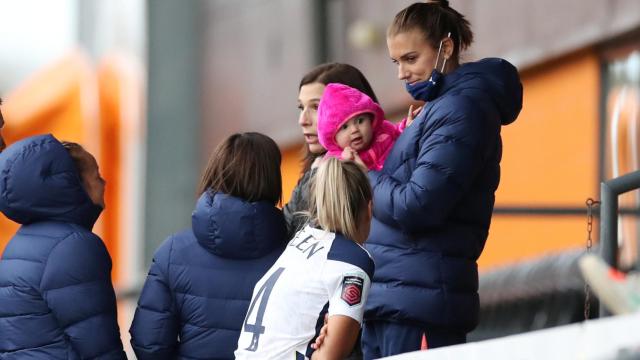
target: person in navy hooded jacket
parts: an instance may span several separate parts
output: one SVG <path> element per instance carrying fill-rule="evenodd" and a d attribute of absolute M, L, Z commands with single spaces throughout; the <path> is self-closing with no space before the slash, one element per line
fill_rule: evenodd
<path fill-rule="evenodd" d="M 363 332 L 363 349 L 366 360 L 420 349 L 422 337 L 426 334 L 427 347 L 431 348 L 466 342 L 466 334 L 477 325 L 479 308 L 477 262 L 487 239 L 496 191 L 500 180 L 501 127 L 515 121 L 522 106 L 522 88 L 516 68 L 505 60 L 493 58 L 459 65 L 459 53 L 471 44 L 473 36 L 467 20 L 444 0 L 413 4 L 398 13 L 388 30 L 387 43 L 390 56 L 398 69 L 398 78 L 406 83 L 407 90 L 415 99 L 426 103 L 411 125 L 400 135 L 389 154 L 381 171 L 369 171 L 373 192 L 373 217 L 371 234 L 366 244 L 377 266 L 367 307 Z"/>
<path fill-rule="evenodd" d="M 0 358 L 4 360 L 17 359 L 126 359 L 121 342 L 117 320 L 115 296 L 110 277 L 111 260 L 103 241 L 91 231 L 104 206 L 104 181 L 100 176 L 95 158 L 76 143 L 61 143 L 49 134 L 25 139 L 15 143 L 0 154 L 0 210 L 8 218 L 22 225 L 7 245 L 0 261 Z"/>
<path fill-rule="evenodd" d="M 281 199 L 280 151 L 273 139 L 258 133 L 243 133 L 230 136 L 214 150 L 201 181 L 200 190 L 201 195 L 192 216 L 192 228 L 170 236 L 157 250 L 141 295 L 131 328 L 131 343 L 138 359 L 234 359 L 234 353 L 255 285 L 276 261 L 286 245 L 287 235 L 284 217 L 276 205 Z"/>

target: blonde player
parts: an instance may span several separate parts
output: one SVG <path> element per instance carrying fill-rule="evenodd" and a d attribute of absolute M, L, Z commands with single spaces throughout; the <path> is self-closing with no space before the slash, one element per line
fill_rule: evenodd
<path fill-rule="evenodd" d="M 256 285 L 235 354 L 236 359 L 342 359 L 350 353 L 356 341 L 363 317 L 364 308 L 374 269 L 373 261 L 362 245 L 369 235 L 371 216 L 371 189 L 366 175 L 355 163 L 330 157 L 320 165 L 315 178 L 310 198 L 310 223 L 291 240 L 283 254 Z M 320 349 L 315 352 L 312 346 L 323 324 L 325 315 L 328 314 L 327 334 Z"/>

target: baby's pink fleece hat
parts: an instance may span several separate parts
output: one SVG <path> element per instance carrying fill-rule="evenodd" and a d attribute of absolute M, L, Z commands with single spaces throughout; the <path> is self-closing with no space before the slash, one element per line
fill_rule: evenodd
<path fill-rule="evenodd" d="M 318 111 L 318 121 L 317 125 L 318 137 L 320 144 L 328 151 L 328 155 L 338 156 L 342 153 L 342 149 L 336 144 L 335 137 L 340 127 L 348 120 L 354 116 L 365 113 L 370 113 L 373 115 L 372 128 L 374 135 L 377 129 L 384 120 L 384 113 L 380 106 L 368 96 L 358 90 L 342 84 L 336 83 L 331 83 L 326 86 L 320 101 Z"/>

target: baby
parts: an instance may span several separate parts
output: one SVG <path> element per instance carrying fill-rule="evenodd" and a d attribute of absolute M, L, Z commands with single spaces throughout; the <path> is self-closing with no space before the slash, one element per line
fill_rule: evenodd
<path fill-rule="evenodd" d="M 319 105 L 317 130 L 320 144 L 327 150 L 327 156 L 349 159 L 354 159 L 357 154 L 368 170 L 381 170 L 386 158 L 398 136 L 411 121 L 411 116 L 396 125 L 386 120 L 382 108 L 367 95 L 353 88 L 342 84 L 331 83 L 326 86 Z"/>

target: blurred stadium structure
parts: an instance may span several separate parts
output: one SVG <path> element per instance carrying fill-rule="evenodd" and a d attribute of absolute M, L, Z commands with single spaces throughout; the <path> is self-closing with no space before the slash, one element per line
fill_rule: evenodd
<path fill-rule="evenodd" d="M 316 64 L 328 61 L 348 62 L 364 70 L 390 119 L 401 119 L 410 102 L 386 53 L 384 30 L 396 12 L 413 1 L 385 0 L 196 0 L 184 2 L 169 0 L 20 0 L 0 0 L 0 88 L 8 143 L 31 134 L 50 132 L 62 139 L 80 142 L 96 155 L 107 183 L 107 209 L 96 229 L 106 242 L 114 261 L 114 280 L 122 298 L 121 326 L 125 342 L 136 296 L 154 251 L 167 235 L 190 225 L 197 180 L 211 149 L 228 134 L 238 131 L 261 131 L 275 138 L 283 150 L 284 193 L 287 198 L 298 177 L 301 138 L 297 123 L 296 95 L 299 77 Z M 525 91 L 524 106 L 518 122 L 503 129 L 502 177 L 489 238 L 481 260 L 481 324 L 469 339 L 480 340 L 576 322 L 584 319 L 585 294 L 574 262 L 584 250 L 587 236 L 586 198 L 599 198 L 599 182 L 640 169 L 640 2 L 636 0 L 515 0 L 450 0 L 451 5 L 469 18 L 477 40 L 463 58 L 469 61 L 488 56 L 504 57 L 519 66 Z M 636 190 L 619 198 L 622 212 L 618 227 L 619 265 L 626 270 L 637 264 L 639 196 Z M 0 252 L 17 226 L 0 216 Z M 593 238 L 597 241 L 599 231 L 596 217 Z M 598 313 L 591 303 L 591 318 Z"/>

